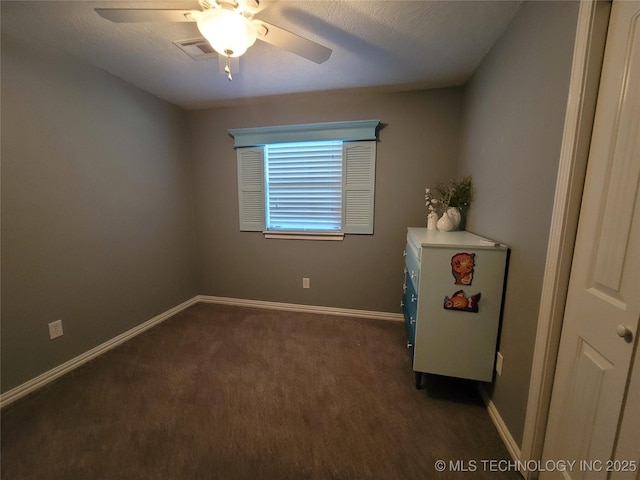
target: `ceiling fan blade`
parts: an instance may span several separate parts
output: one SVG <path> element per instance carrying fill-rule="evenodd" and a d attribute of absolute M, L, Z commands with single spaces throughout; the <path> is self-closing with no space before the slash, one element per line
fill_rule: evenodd
<path fill-rule="evenodd" d="M 251 0 L 237 0 L 239 4 L 249 11 L 252 15 L 256 15 L 277 2 L 279 0 L 257 0 L 259 1 Z"/>
<path fill-rule="evenodd" d="M 178 9 L 122 9 L 100 8 L 95 8 L 96 13 L 102 17 L 115 23 L 156 22 L 195 22 L 195 18 L 192 14 L 192 10 Z"/>
<path fill-rule="evenodd" d="M 332 50 L 322 45 L 281 28 L 263 21 L 257 21 L 267 29 L 267 33 L 257 37 L 261 40 L 272 45 L 282 48 L 314 62 L 320 64 L 328 60 L 332 53 Z"/>

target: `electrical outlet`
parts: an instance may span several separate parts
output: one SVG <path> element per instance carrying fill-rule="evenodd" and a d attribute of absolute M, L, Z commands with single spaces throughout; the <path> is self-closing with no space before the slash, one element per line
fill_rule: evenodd
<path fill-rule="evenodd" d="M 497 373 L 497 374 L 501 376 L 502 372 L 503 364 L 503 355 L 499 352 L 497 352 L 495 369 Z"/>
<path fill-rule="evenodd" d="M 303 278 L 302 281 L 304 290 L 305 289 L 309 289 L 310 287 L 310 279 L 308 278 Z"/>
<path fill-rule="evenodd" d="M 62 319 L 55 321 L 48 324 L 49 329 L 49 333 L 50 339 L 54 339 L 63 335 L 63 332 Z"/>

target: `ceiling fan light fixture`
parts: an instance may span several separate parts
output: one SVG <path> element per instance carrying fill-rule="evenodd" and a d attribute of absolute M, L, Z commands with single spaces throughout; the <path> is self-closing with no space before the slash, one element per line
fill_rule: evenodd
<path fill-rule="evenodd" d="M 205 10 L 198 18 L 197 25 L 201 33 L 219 54 L 231 57 L 238 57 L 245 53 L 247 49 L 255 43 L 257 35 L 256 29 L 247 18 L 233 11 L 223 8 Z"/>

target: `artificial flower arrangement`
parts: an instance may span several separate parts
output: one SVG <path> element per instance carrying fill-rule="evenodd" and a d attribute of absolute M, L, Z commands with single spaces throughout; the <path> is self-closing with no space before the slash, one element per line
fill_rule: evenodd
<path fill-rule="evenodd" d="M 446 182 L 437 182 L 433 189 L 425 188 L 425 204 L 428 209 L 428 217 L 427 227 L 431 229 L 437 228 L 441 230 L 454 230 L 458 228 L 473 198 L 473 184 L 471 176 L 466 176 L 459 179 L 451 179 Z M 448 226 L 449 220 L 454 225 Z"/>

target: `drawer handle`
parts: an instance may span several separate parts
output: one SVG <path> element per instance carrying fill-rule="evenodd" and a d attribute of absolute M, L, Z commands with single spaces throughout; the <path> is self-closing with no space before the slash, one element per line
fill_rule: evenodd
<path fill-rule="evenodd" d="M 403 257 L 406 257 L 407 255 L 406 249 L 404 252 L 403 250 Z"/>
<path fill-rule="evenodd" d="M 409 349 L 413 347 L 413 344 L 411 342 L 407 341 L 406 346 L 407 344 L 407 349 Z"/>
<path fill-rule="evenodd" d="M 403 293 L 407 292 L 406 291 L 407 285 L 405 284 L 407 283 L 403 284 Z"/>
<path fill-rule="evenodd" d="M 406 267 L 404 269 L 403 267 L 403 272 L 405 275 L 408 271 Z"/>
<path fill-rule="evenodd" d="M 404 302 L 402 301 L 401 300 L 400 305 L 401 308 L 404 307 Z"/>
<path fill-rule="evenodd" d="M 410 317 L 410 322 L 411 324 L 415 324 L 416 323 L 416 319 L 414 317 Z"/>
<path fill-rule="evenodd" d="M 415 279 L 416 275 L 416 274 L 413 270 L 411 273 L 411 279 Z"/>
<path fill-rule="evenodd" d="M 412 294 L 411 296 L 411 300 L 412 302 L 416 302 L 417 300 L 417 296 L 416 298 L 415 294 Z"/>

